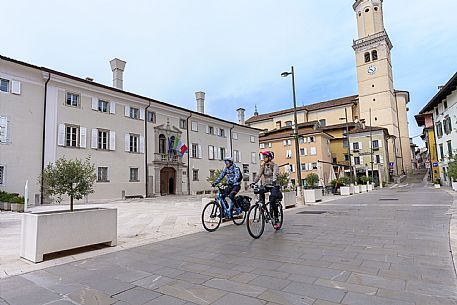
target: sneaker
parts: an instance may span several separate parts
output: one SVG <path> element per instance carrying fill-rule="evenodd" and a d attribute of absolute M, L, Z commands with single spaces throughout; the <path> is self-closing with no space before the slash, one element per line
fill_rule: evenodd
<path fill-rule="evenodd" d="M 273 226 L 275 230 L 279 230 L 281 227 L 282 226 L 278 223 L 277 223 Z"/>

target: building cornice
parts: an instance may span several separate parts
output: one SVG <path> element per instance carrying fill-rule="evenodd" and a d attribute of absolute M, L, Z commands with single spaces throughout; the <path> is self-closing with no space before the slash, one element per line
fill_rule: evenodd
<path fill-rule="evenodd" d="M 393 46 L 392 43 L 386 31 L 384 29 L 384 31 L 359 39 L 353 41 L 353 46 L 354 51 L 357 51 L 368 46 L 372 45 L 376 43 L 385 41 L 390 50 L 391 48 L 392 50 Z"/>

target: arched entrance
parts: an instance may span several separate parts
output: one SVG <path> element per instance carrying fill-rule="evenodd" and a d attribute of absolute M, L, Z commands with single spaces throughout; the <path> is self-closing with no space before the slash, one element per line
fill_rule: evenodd
<path fill-rule="evenodd" d="M 160 191 L 161 195 L 165 195 L 174 194 L 176 193 L 176 171 L 174 168 L 170 167 L 164 167 L 160 172 Z"/>

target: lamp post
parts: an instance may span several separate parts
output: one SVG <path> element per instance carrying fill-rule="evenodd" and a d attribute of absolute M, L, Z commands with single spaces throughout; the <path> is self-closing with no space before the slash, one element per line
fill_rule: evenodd
<path fill-rule="evenodd" d="M 349 130 L 347 110 L 347 108 L 345 108 L 345 116 L 344 118 L 340 118 L 340 120 L 345 120 L 346 126 L 346 130 L 347 148 L 348 158 L 350 175 L 351 183 L 350 181 L 351 185 L 353 183 L 352 180 L 353 175 L 352 172 L 352 166 L 350 150 L 350 149 Z"/>
<path fill-rule="evenodd" d="M 293 134 L 295 142 L 295 153 L 297 173 L 297 202 L 299 206 L 304 206 L 304 201 L 302 189 L 301 165 L 299 151 L 300 153 L 299 144 L 298 130 L 297 117 L 297 113 L 295 85 L 295 79 L 294 68 L 295 67 L 291 66 L 291 72 L 285 72 L 281 73 L 281 77 L 287 77 L 292 74 L 292 89 L 293 93 L 294 113 L 294 123 Z"/>
<path fill-rule="evenodd" d="M 372 121 L 371 108 L 369 109 L 370 123 L 370 137 L 371 159 L 371 183 L 375 182 L 374 181 L 374 168 L 373 151 L 373 143 L 372 126 Z"/>

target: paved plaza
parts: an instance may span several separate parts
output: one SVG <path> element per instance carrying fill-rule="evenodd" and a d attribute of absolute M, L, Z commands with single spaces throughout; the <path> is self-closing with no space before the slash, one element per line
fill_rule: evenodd
<path fill-rule="evenodd" d="M 453 197 L 445 191 L 437 190 L 422 184 L 412 184 L 355 196 L 286 212 L 284 229 L 275 233 L 270 225 L 260 240 L 253 240 L 248 234 L 245 226 L 239 227 L 228 225 L 214 233 L 200 232 L 88 258 L 0 280 L 0 304 L 18 305 L 111 304 L 121 305 L 158 304 L 248 304 L 309 304 L 318 305 L 347 304 L 436 305 L 457 304 L 456 278 L 450 247 L 449 235 Z"/>

